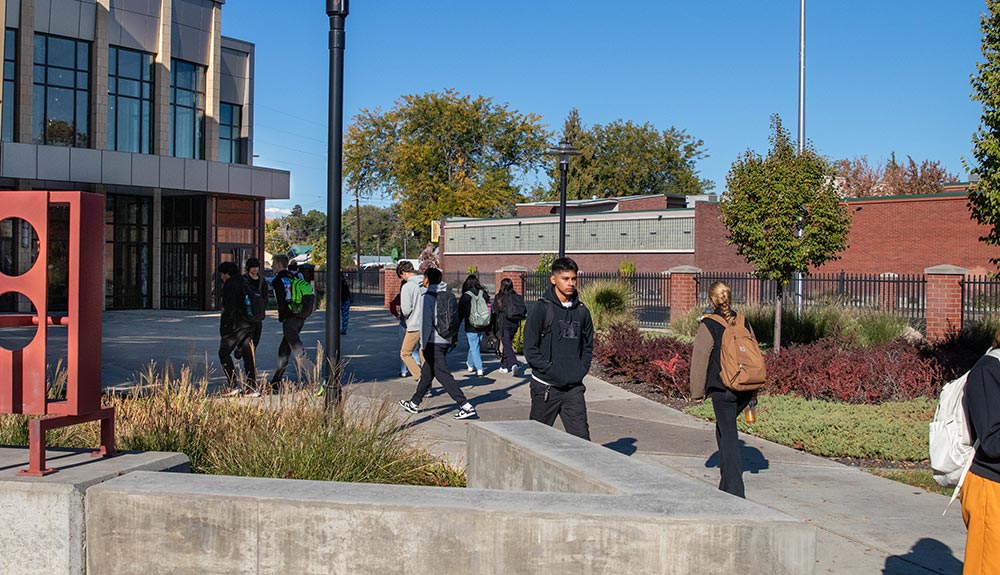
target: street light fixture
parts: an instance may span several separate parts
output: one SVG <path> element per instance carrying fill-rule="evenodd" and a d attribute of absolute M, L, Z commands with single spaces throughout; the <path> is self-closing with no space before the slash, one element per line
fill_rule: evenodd
<path fill-rule="evenodd" d="M 325 330 L 324 377 L 322 386 L 325 391 L 324 406 L 329 414 L 333 405 L 339 403 L 341 396 L 341 356 L 340 323 L 341 301 L 339 286 L 341 277 L 342 233 L 341 213 L 342 209 L 342 154 L 343 132 L 343 92 L 345 33 L 345 21 L 349 11 L 349 0 L 326 0 L 326 10 L 330 24 L 328 43 L 329 51 L 328 143 L 327 220 L 327 242 L 328 250 L 327 265 Z"/>
<path fill-rule="evenodd" d="M 557 147 L 551 148 L 546 151 L 546 155 L 557 156 L 559 159 L 560 181 L 559 233 L 559 238 L 558 249 L 560 258 L 565 257 L 566 219 L 566 190 L 568 169 L 571 156 L 580 155 L 581 152 L 565 140 L 562 140 Z"/>

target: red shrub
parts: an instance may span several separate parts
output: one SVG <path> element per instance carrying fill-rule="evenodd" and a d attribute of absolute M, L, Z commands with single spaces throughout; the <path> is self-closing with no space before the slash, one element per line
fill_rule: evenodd
<path fill-rule="evenodd" d="M 665 337 L 643 338 L 638 328 L 621 325 L 612 327 L 606 334 L 600 335 L 595 343 L 594 360 L 607 376 L 621 378 L 632 382 L 643 383 L 672 397 L 680 397 L 688 395 L 691 352 L 692 346 L 674 339 Z"/>

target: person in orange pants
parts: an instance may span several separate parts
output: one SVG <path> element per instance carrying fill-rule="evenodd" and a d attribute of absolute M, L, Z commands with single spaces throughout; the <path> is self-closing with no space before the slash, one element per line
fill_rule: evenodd
<path fill-rule="evenodd" d="M 970 469 L 961 488 L 962 515 L 968 529 L 963 575 L 989 575 L 1000 574 L 1000 363 L 993 356 L 983 356 L 968 374 L 963 403 L 972 441 L 979 441 Z M 993 348 L 1000 346 L 1000 331 L 994 337 Z"/>

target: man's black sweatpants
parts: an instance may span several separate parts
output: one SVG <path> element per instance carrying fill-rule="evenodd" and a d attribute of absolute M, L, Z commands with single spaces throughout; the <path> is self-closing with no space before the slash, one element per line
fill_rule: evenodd
<path fill-rule="evenodd" d="M 712 389 L 710 394 L 716 419 L 716 435 L 719 454 L 721 478 L 718 489 L 745 499 L 745 490 L 742 474 L 742 464 L 736 419 L 753 398 L 755 392 L 735 392 L 729 389 L 723 390 Z"/>
<path fill-rule="evenodd" d="M 424 362 L 421 368 L 420 378 L 415 392 L 411 399 L 414 404 L 419 405 L 430 389 L 433 378 L 437 378 L 448 394 L 459 406 L 463 406 L 468 400 L 458 385 L 446 362 L 446 355 L 450 345 L 446 344 L 431 344 L 429 349 L 425 346 L 423 352 Z"/>
<path fill-rule="evenodd" d="M 288 317 L 282 323 L 282 327 L 283 337 L 278 349 L 278 366 L 271 380 L 272 385 L 280 382 L 287 367 L 291 355 L 297 358 L 304 357 L 305 353 L 303 345 L 299 335 L 304 326 L 305 320 L 297 317 Z"/>
<path fill-rule="evenodd" d="M 586 406 L 584 395 L 586 388 L 581 384 L 561 389 L 543 384 L 531 378 L 530 387 L 531 405 L 529 419 L 552 426 L 559 415 L 567 433 L 589 441 L 590 437 Z"/>
<path fill-rule="evenodd" d="M 231 387 L 238 387 L 240 382 L 236 381 L 235 366 L 231 356 L 235 350 L 240 350 L 246 377 L 246 386 L 254 385 L 256 380 L 255 355 L 252 351 L 251 346 L 252 327 L 236 330 L 221 337 L 218 355 L 228 382 Z"/>

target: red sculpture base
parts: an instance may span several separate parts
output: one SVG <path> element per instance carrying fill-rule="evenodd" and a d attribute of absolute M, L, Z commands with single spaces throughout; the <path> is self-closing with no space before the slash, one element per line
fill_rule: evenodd
<path fill-rule="evenodd" d="M 101 444 L 98 450 L 91 454 L 95 457 L 113 457 L 116 453 L 114 442 L 114 407 L 106 407 L 94 412 L 83 415 L 54 416 L 34 419 L 29 422 L 29 469 L 17 472 L 21 475 L 36 476 L 42 476 L 54 473 L 55 469 L 45 468 L 46 440 L 45 435 L 48 430 L 71 426 L 97 420 L 101 420 Z"/>

